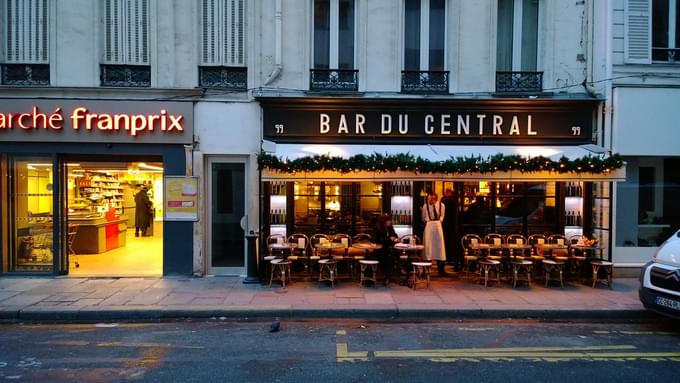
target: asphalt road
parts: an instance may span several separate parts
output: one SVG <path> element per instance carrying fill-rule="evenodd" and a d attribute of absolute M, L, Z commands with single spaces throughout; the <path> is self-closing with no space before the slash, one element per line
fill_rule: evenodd
<path fill-rule="evenodd" d="M 283 321 L 279 333 L 269 333 L 270 322 L 236 322 L 216 319 L 208 321 L 151 323 L 57 324 L 0 324 L 0 381 L 43 382 L 312 382 L 501 382 L 677 382 L 680 369 L 680 328 L 677 322 L 658 321 L 642 323 L 543 322 L 537 321 L 443 321 L 418 323 L 323 320 Z"/>

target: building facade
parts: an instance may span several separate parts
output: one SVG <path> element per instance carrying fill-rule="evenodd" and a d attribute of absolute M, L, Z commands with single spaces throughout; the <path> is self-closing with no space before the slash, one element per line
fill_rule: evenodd
<path fill-rule="evenodd" d="M 356 234 L 373 229 L 372 218 L 385 212 L 399 217 L 403 234 L 418 233 L 421 193 L 452 189 L 458 201 L 455 239 L 466 233 L 592 235 L 601 241 L 602 255 L 623 263 L 642 262 L 639 241 L 627 246 L 630 216 L 612 213 L 613 207 L 631 197 L 640 168 L 654 167 L 655 177 L 671 177 L 673 150 L 670 139 L 646 146 L 636 135 L 646 131 L 630 124 L 648 113 L 656 116 L 653 125 L 672 135 L 669 110 L 654 101 L 643 115 L 617 115 L 635 108 L 615 106 L 619 102 L 640 107 L 649 90 L 670 104 L 675 96 L 672 56 L 677 28 L 669 21 L 663 50 L 669 59 L 659 64 L 650 41 L 649 64 L 625 59 L 627 9 L 645 3 L 652 13 L 652 1 L 446 0 L 94 0 L 0 0 L 1 122 L 17 119 L 14 127 L 0 130 L 2 165 L 2 273 L 55 273 L 80 275 L 245 274 L 246 261 L 245 233 L 258 232 L 263 239 L 273 234 Z M 348 159 L 357 154 L 410 154 L 434 163 L 457 157 L 540 156 L 570 166 L 586 155 L 601 159 L 613 151 L 626 155 L 628 182 L 616 184 L 621 174 L 577 171 L 555 175 L 547 171 L 442 173 L 420 176 L 381 169 L 370 172 L 285 172 L 257 164 L 261 151 L 275 157 L 292 159 L 328 154 Z M 171 176 L 197 182 L 194 220 L 174 220 L 171 210 L 192 203 L 190 191 L 168 206 Z M 38 112 L 53 113 L 58 107 L 66 124 L 60 129 L 23 129 L 20 114 Z M 154 212 L 146 237 L 133 236 L 140 212 L 135 196 L 145 186 Z M 657 190 L 642 230 L 651 230 L 665 211 L 678 211 Z M 160 124 L 165 115 L 182 116 L 181 130 L 163 130 Z M 467 216 L 474 202 L 484 205 L 482 221 Z M 110 129 L 102 116 L 122 115 L 120 129 Z M 633 59 L 642 61 L 638 36 L 632 39 Z M 676 20 L 675 0 L 667 0 L 668 19 Z M 98 117 L 72 118 L 82 106 Z M 84 238 L 98 238 L 96 247 Z M 150 259 L 133 256 L 149 252 Z"/>

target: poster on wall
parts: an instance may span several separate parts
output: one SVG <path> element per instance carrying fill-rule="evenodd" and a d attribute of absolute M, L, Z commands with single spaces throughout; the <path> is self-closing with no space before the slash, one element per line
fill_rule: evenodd
<path fill-rule="evenodd" d="M 164 218 L 167 221 L 198 221 L 198 177 L 180 176 L 164 176 L 165 201 Z"/>

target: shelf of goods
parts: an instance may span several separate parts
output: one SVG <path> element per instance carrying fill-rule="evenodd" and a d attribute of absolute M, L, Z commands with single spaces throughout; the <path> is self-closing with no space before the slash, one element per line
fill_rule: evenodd
<path fill-rule="evenodd" d="M 571 238 L 573 236 L 579 236 L 583 235 L 583 183 L 579 182 L 566 182 L 565 187 L 564 222 L 565 230 L 564 234 L 567 238 Z"/>

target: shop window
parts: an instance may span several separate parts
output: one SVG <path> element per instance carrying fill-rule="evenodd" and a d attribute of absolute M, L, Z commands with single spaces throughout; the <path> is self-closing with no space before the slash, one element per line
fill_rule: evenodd
<path fill-rule="evenodd" d="M 652 0 L 652 60 L 660 62 L 668 62 L 672 63 L 680 60 L 680 1 L 676 0 Z"/>
<path fill-rule="evenodd" d="M 9 190 L 8 194 L 9 202 L 6 213 L 9 213 L 9 271 L 16 272 L 51 272 L 53 268 L 54 253 L 53 222 L 53 164 L 51 158 L 16 158 L 9 161 Z"/>
<path fill-rule="evenodd" d="M 537 92 L 542 90 L 542 72 L 537 71 L 538 26 L 539 22 L 539 0 L 499 0 L 497 14 L 497 47 L 496 60 L 497 64 L 496 87 L 496 92 Z"/>
<path fill-rule="evenodd" d="M 405 0 L 404 38 L 404 69 L 402 73 L 402 92 L 411 93 L 448 93 L 449 77 L 445 67 L 446 0 Z"/>
<path fill-rule="evenodd" d="M 100 69 L 101 85 L 119 87 L 151 87 L 150 45 L 149 28 L 149 0 L 103 0 L 103 13 L 104 45 L 102 63 Z"/>
<path fill-rule="evenodd" d="M 676 158 L 650 157 L 631 157 L 626 159 L 627 163 L 626 172 L 626 181 L 617 183 L 616 220 L 616 246 L 626 246 L 653 247 L 658 246 L 680 227 L 680 204 L 677 198 L 680 188 L 680 159 Z"/>
<path fill-rule="evenodd" d="M 317 90 L 354 91 L 358 90 L 358 72 L 355 68 L 355 0 L 315 0 L 313 11 L 313 66 L 310 72 L 310 90 Z"/>
<path fill-rule="evenodd" d="M 0 22 L 0 26 L 5 26 L 2 30 L 4 51 L 1 68 L 1 80 L 3 85 L 16 85 L 25 86 L 50 84 L 49 63 L 49 12 L 47 0 L 5 0 L 0 7 L 0 11 L 3 18 Z"/>
<path fill-rule="evenodd" d="M 246 39 L 246 0 L 201 0 L 200 18 L 201 28 L 201 48 L 199 72 L 199 83 L 200 87 L 218 88 L 243 91 L 247 90 L 247 76 L 245 43 Z"/>

